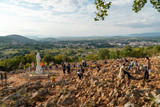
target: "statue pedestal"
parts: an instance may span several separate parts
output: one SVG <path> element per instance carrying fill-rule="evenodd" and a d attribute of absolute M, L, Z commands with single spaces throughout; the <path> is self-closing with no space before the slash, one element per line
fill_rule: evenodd
<path fill-rule="evenodd" d="M 29 78 L 31 79 L 29 80 L 33 80 L 44 79 L 48 79 L 48 77 L 49 79 L 48 74 L 36 75 L 30 74 Z"/>

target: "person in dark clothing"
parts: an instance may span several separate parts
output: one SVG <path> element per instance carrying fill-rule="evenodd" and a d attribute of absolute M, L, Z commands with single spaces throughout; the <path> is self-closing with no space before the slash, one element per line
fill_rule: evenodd
<path fill-rule="evenodd" d="M 87 67 L 87 62 L 85 60 L 84 65 L 84 67 Z"/>
<path fill-rule="evenodd" d="M 129 62 L 125 57 L 125 62 L 124 62 L 127 66 L 129 63 Z"/>
<path fill-rule="evenodd" d="M 101 69 L 100 66 L 97 66 L 98 70 L 97 71 L 98 73 Z"/>
<path fill-rule="evenodd" d="M 62 64 L 63 74 L 65 74 L 66 66 L 64 63 Z"/>
<path fill-rule="evenodd" d="M 119 80 L 123 79 L 125 76 L 126 74 L 128 78 L 128 85 L 130 83 L 130 79 L 135 79 L 129 74 L 131 73 L 127 72 L 127 70 L 125 68 L 125 64 L 124 62 L 120 68 L 120 71 L 118 77 L 119 75 Z"/>
<path fill-rule="evenodd" d="M 77 74 L 80 80 L 83 78 L 83 73 L 81 69 L 78 69 Z"/>
<path fill-rule="evenodd" d="M 130 79 L 132 79 L 132 77 L 129 72 L 124 71 L 124 75 L 125 73 L 128 77 L 128 83 L 130 83 Z"/>
<path fill-rule="evenodd" d="M 146 62 L 144 66 L 145 71 L 144 74 L 144 80 L 148 80 L 149 78 L 149 73 L 151 70 L 150 71 L 151 67 L 150 61 L 149 57 L 146 57 Z"/>
<path fill-rule="evenodd" d="M 78 69 L 77 74 L 80 80 L 83 78 L 84 69 L 82 65 L 80 65 L 80 69 Z"/>
<path fill-rule="evenodd" d="M 70 64 L 68 62 L 67 69 L 68 74 L 71 74 L 70 69 Z"/>
<path fill-rule="evenodd" d="M 125 57 L 125 63 L 129 62 L 128 61 Z"/>
<path fill-rule="evenodd" d="M 107 60 L 104 60 L 104 64 L 107 64 Z"/>
<path fill-rule="evenodd" d="M 85 60 L 83 58 L 82 62 L 82 66 L 85 67 Z"/>
<path fill-rule="evenodd" d="M 84 69 L 82 65 L 80 65 L 80 70 L 81 68 L 82 73 L 84 73 Z"/>
<path fill-rule="evenodd" d="M 73 66 L 75 69 L 76 66 L 74 62 Z"/>
<path fill-rule="evenodd" d="M 83 78 L 84 68 L 83 69 L 82 65 L 80 65 L 80 69 L 78 69 L 77 74 L 80 80 Z"/>
<path fill-rule="evenodd" d="M 145 80 L 149 79 L 149 74 L 147 69 L 145 69 L 144 77 L 144 81 Z"/>

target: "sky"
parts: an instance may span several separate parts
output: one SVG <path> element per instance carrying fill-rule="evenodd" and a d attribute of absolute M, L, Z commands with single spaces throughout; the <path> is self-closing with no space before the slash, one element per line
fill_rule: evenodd
<path fill-rule="evenodd" d="M 105 17 L 105 21 L 100 21 L 96 22 L 94 21 L 96 8 L 95 10 L 94 0 L 0 0 L 0 36 L 3 36 L 13 34 L 17 34 L 25 36 L 49 37 L 74 36 L 72 37 L 81 36 L 120 36 L 137 33 L 160 32 L 160 13 L 156 9 L 152 8 L 153 6 L 148 2 L 144 8 L 138 13 L 134 13 L 132 10 L 133 0 L 107 0 L 112 2 L 111 8 L 108 11 L 109 16 Z"/>

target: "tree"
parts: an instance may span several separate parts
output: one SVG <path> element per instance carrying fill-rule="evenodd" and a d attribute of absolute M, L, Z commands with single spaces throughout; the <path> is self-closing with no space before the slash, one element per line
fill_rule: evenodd
<path fill-rule="evenodd" d="M 97 12 L 95 12 L 96 14 L 96 18 L 94 18 L 95 21 L 104 20 L 106 15 L 107 16 L 108 16 L 108 12 L 107 14 L 108 9 L 111 7 L 111 3 L 113 2 L 106 2 L 106 0 L 95 0 L 95 4 L 96 6 Z M 144 7 L 147 2 L 147 0 L 134 0 L 133 7 L 132 5 L 133 8 L 131 9 L 137 13 Z M 157 9 L 158 12 L 160 12 L 160 0 L 150 0 L 150 2 L 153 6 L 153 8 Z M 125 0 L 124 1 L 125 3 Z"/>
<path fill-rule="evenodd" d="M 44 56 L 43 61 L 46 61 L 48 63 L 53 61 L 53 57 L 52 59 L 51 55 L 48 54 Z"/>
<path fill-rule="evenodd" d="M 137 58 L 141 57 L 145 57 L 146 55 L 144 52 L 144 48 L 137 48 L 133 50 L 133 57 L 137 57 Z"/>
<path fill-rule="evenodd" d="M 98 60 L 98 55 L 96 54 L 87 54 L 84 58 L 85 60 L 90 61 L 94 60 Z"/>
<path fill-rule="evenodd" d="M 154 47 L 157 53 L 160 52 L 160 45 L 157 45 Z"/>
<path fill-rule="evenodd" d="M 36 56 L 32 53 L 28 54 L 27 54 L 23 57 L 25 58 L 25 62 L 22 62 L 26 64 L 27 63 L 31 63 L 36 61 Z"/>
<path fill-rule="evenodd" d="M 107 49 L 101 49 L 99 53 L 100 58 L 103 59 L 109 58 L 109 50 Z"/>
<path fill-rule="evenodd" d="M 61 64 L 62 61 L 63 63 L 63 56 L 59 54 L 54 57 L 55 61 L 53 61 L 57 64 Z"/>
<path fill-rule="evenodd" d="M 115 50 L 110 51 L 110 58 L 114 58 L 115 59 L 120 57 L 120 51 L 117 49 Z"/>
<path fill-rule="evenodd" d="M 133 53 L 133 50 L 131 46 L 126 46 L 125 48 L 124 46 L 122 53 L 124 57 L 131 57 Z"/>

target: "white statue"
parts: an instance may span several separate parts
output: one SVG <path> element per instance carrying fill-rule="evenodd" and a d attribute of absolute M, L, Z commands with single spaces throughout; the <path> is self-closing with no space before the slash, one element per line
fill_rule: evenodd
<path fill-rule="evenodd" d="M 43 74 L 43 71 L 40 69 L 42 69 L 40 65 L 40 62 L 41 58 L 39 52 L 38 52 L 36 56 L 37 64 L 36 69 L 36 73 L 39 74 Z"/>

